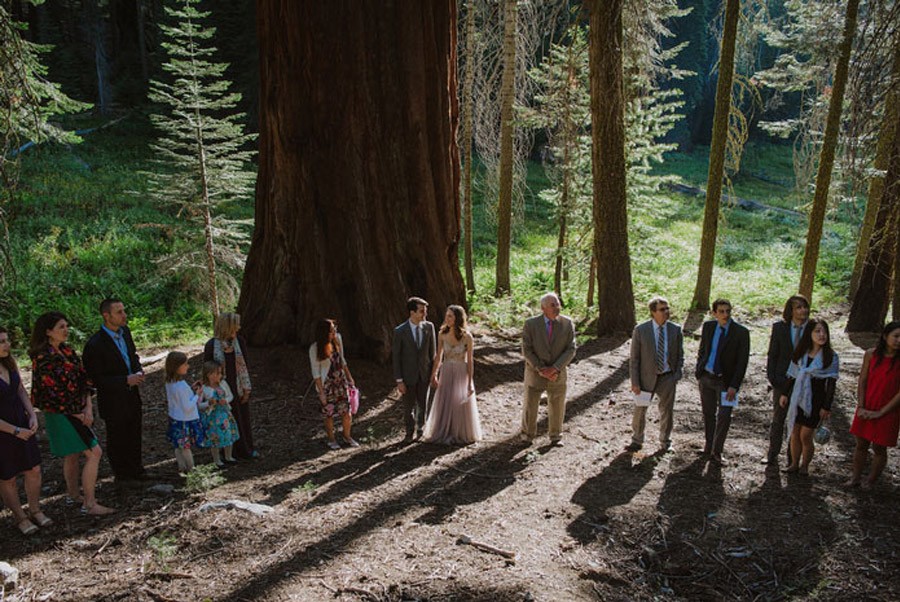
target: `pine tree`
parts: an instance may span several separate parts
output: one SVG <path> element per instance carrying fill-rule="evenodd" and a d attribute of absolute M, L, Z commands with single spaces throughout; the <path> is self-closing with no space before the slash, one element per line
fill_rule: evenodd
<path fill-rule="evenodd" d="M 12 19 L 4 4 L 0 4 L 0 74 L 0 134 L 2 141 L 0 152 L 0 226 L 2 233 L 0 240 L 0 252 L 5 260 L 0 265 L 0 283 L 4 278 L 9 265 L 8 242 L 8 217 L 18 183 L 19 167 L 18 161 L 19 153 L 30 145 L 52 140 L 72 143 L 80 140 L 77 136 L 50 122 L 53 117 L 87 109 L 90 105 L 76 101 L 63 94 L 58 84 L 46 80 L 47 69 L 41 62 L 41 56 L 50 50 L 50 46 L 32 43 L 22 37 L 21 33 L 27 26 Z"/>
<path fill-rule="evenodd" d="M 243 113 L 232 112 L 240 100 L 240 94 L 228 91 L 232 84 L 223 77 L 228 64 L 213 62 L 212 58 L 216 50 L 209 44 L 215 30 L 204 25 L 210 13 L 197 11 L 198 0 L 178 0 L 176 7 L 165 6 L 166 13 L 173 21 L 173 25 L 162 25 L 162 46 L 169 59 L 161 66 L 168 75 L 166 81 L 151 81 L 150 99 L 159 104 L 161 111 L 150 117 L 161 134 L 153 147 L 157 154 L 157 169 L 148 175 L 152 197 L 160 203 L 175 204 L 184 220 L 178 237 L 187 248 L 178 249 L 160 262 L 166 269 L 188 274 L 205 273 L 204 286 L 213 316 L 218 315 L 220 307 L 219 287 L 224 283 L 227 292 L 234 296 L 238 286 L 236 275 L 243 269 L 245 255 L 240 246 L 249 238 L 245 231 L 246 222 L 226 218 L 227 205 L 251 197 L 255 175 L 249 166 L 253 153 L 247 147 L 254 137 L 243 132 Z M 203 245 L 199 244 L 198 227 L 203 229 Z"/>

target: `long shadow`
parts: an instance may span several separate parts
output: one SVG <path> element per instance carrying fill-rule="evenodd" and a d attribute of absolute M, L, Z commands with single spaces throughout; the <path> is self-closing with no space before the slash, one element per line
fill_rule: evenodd
<path fill-rule="evenodd" d="M 609 509 L 627 504 L 653 477 L 652 467 L 641 464 L 632 466 L 632 453 L 625 452 L 620 454 L 597 475 L 585 481 L 574 493 L 571 501 L 581 506 L 584 510 L 581 516 L 577 517 L 567 528 L 571 536 L 583 544 L 593 541 L 599 529 L 603 527 L 609 518 L 607 514 Z"/>
<path fill-rule="evenodd" d="M 345 526 L 297 550 L 287 559 L 270 566 L 253 575 L 242 585 L 219 600 L 235 601 L 260 598 L 283 579 L 286 573 L 299 574 L 316 567 L 321 560 L 335 554 L 413 504 L 434 504 L 439 500 L 440 506 L 435 505 L 432 511 L 424 516 L 424 520 L 438 522 L 451 513 L 459 504 L 442 490 L 450 482 L 452 492 L 466 486 L 476 490 L 467 493 L 462 503 L 471 504 L 495 495 L 515 482 L 514 474 L 523 468 L 521 462 L 512 462 L 513 467 L 510 472 L 510 460 L 524 448 L 514 437 L 488 445 L 471 455 L 452 463 L 398 495 L 386 498 Z M 590 390 L 583 393 L 570 402 L 566 417 L 570 418 L 585 411 L 602 398 L 600 392 L 618 384 L 627 376 L 627 362 Z M 344 490 L 344 498 L 353 490 L 361 490 L 371 484 L 363 477 Z M 493 476 L 500 474 L 502 478 L 485 478 L 485 470 L 491 470 Z"/>

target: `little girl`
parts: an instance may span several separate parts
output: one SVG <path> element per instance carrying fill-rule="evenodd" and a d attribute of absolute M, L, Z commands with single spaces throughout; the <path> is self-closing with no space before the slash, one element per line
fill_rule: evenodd
<path fill-rule="evenodd" d="M 206 435 L 205 447 L 210 447 L 214 463 L 220 468 L 224 468 L 226 464 L 237 464 L 232 455 L 232 444 L 239 439 L 237 424 L 231 412 L 230 404 L 233 399 L 233 394 L 224 378 L 222 367 L 220 363 L 213 361 L 206 361 L 202 367 L 202 399 L 209 403 L 203 415 L 202 420 Z M 224 452 L 224 464 L 220 458 L 219 449 Z"/>
<path fill-rule="evenodd" d="M 185 473 L 195 468 L 191 448 L 204 445 L 205 435 L 199 412 L 201 386 L 199 382 L 194 384 L 193 390 L 184 380 L 189 368 L 187 354 L 173 350 L 166 358 L 165 367 L 166 380 L 165 387 L 168 404 L 169 423 L 167 437 L 173 446 L 179 472 Z"/>

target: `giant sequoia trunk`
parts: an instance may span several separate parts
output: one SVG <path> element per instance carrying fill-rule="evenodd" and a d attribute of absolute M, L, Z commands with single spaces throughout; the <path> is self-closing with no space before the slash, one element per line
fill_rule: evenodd
<path fill-rule="evenodd" d="M 695 309 L 708 309 L 717 238 L 718 224 L 725 165 L 725 158 L 734 71 L 734 62 L 738 20 L 740 15 L 740 0 L 727 0 L 726 4 L 720 54 L 713 126 L 710 148 L 706 198 L 697 281 L 691 306 Z"/>
<path fill-rule="evenodd" d="M 592 157 L 593 191 L 594 253 L 597 259 L 598 311 L 597 329 L 600 335 L 618 332 L 631 332 L 635 322 L 634 303 L 628 242 L 627 216 L 624 108 L 622 0 L 593 0 L 590 5 L 590 43 L 589 56 L 591 77 Z"/>
<path fill-rule="evenodd" d="M 472 174 L 473 120 L 475 57 L 476 18 L 477 4 L 471 0 L 466 3 L 465 64 L 465 74 L 461 96 L 462 114 L 462 124 L 460 140 L 462 158 L 463 202 L 464 261 L 466 277 L 466 287 L 469 292 L 474 293 L 476 289 L 474 272 L 473 241 Z"/>
<path fill-rule="evenodd" d="M 848 0 L 846 10 L 843 34 L 838 61 L 836 66 L 827 119 L 818 164 L 813 205 L 810 213 L 808 231 L 799 288 L 800 293 L 811 300 L 812 296 L 832 173 L 840 126 L 840 120 L 848 77 L 850 56 L 855 35 L 859 0 Z"/>
<path fill-rule="evenodd" d="M 499 195 L 497 209 L 498 228 L 495 295 L 499 296 L 509 293 L 511 288 L 510 279 L 511 229 L 512 217 L 512 195 L 514 152 L 514 115 L 517 21 L 517 0 L 505 0 L 503 7 L 504 37 L 503 48 L 503 70 L 500 93 L 500 120 Z"/>
<path fill-rule="evenodd" d="M 408 317 L 404 302 L 409 295 L 420 295 L 432 302 L 432 316 L 440 319 L 444 306 L 465 301 L 457 254 L 459 228 L 456 78 L 456 13 L 454 0 L 427 2 L 323 2 L 312 0 L 275 0 L 259 3 L 257 16 L 261 70 L 259 160 L 255 230 L 244 277 L 239 305 L 245 335 L 256 345 L 311 341 L 314 322 L 321 317 L 337 317 L 348 350 L 383 359 L 388 353 L 392 326 Z"/>

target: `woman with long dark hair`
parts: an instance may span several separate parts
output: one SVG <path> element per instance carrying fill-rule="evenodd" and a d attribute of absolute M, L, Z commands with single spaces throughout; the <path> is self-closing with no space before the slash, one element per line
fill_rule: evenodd
<path fill-rule="evenodd" d="M 787 372 L 788 378 L 784 393 L 780 398 L 780 404 L 787 409 L 787 422 L 790 435 L 790 451 L 791 463 L 785 470 L 789 473 L 807 474 L 814 452 L 813 434 L 819 423 L 830 416 L 839 370 L 839 358 L 831 347 L 828 323 L 820 319 L 810 319 L 807 324 L 793 354 L 792 361 Z"/>
<path fill-rule="evenodd" d="M 423 441 L 446 444 L 468 444 L 482 439 L 482 433 L 475 394 L 474 383 L 474 340 L 468 329 L 465 309 L 458 305 L 450 305 L 445 314 L 445 320 L 439 332 L 437 349 L 431 380 L 435 395 L 424 431 Z"/>
<path fill-rule="evenodd" d="M 95 488 L 102 451 L 97 438 L 91 427 L 94 421 L 92 398 L 93 387 L 78 355 L 68 344 L 69 324 L 64 314 L 57 312 L 49 312 L 39 316 L 33 329 L 29 349 L 32 362 L 32 402 L 43 411 L 51 451 L 55 456 L 64 458 L 63 471 L 69 498 L 82 501 L 81 511 L 86 514 L 101 515 L 113 513 L 113 509 L 103 506 L 96 501 Z M 79 488 L 79 456 L 84 456 L 85 463 L 81 473 L 81 492 Z"/>
<path fill-rule="evenodd" d="M 41 474 L 41 459 L 36 437 L 38 422 L 34 409 L 22 384 L 17 364 L 11 353 L 11 343 L 8 330 L 0 326 L 0 498 L 13 514 L 16 525 L 23 535 L 30 535 L 38 531 L 38 527 L 48 527 L 54 523 L 40 509 Z M 23 476 L 25 493 L 28 501 L 28 514 L 21 506 L 16 480 L 19 475 Z"/>
<path fill-rule="evenodd" d="M 339 415 L 342 425 L 343 443 L 350 447 L 358 447 L 358 443 L 351 436 L 352 417 L 349 400 L 349 388 L 355 385 L 344 356 L 342 336 L 339 334 L 334 320 L 324 319 L 317 322 L 315 329 L 315 342 L 310 346 L 309 353 L 312 375 L 314 379 L 326 431 L 328 447 L 334 451 L 341 448 L 335 437 L 334 418 Z"/>
<path fill-rule="evenodd" d="M 884 327 L 876 347 L 865 352 L 859 378 L 857 407 L 850 431 L 856 438 L 856 446 L 853 457 L 852 475 L 845 485 L 869 488 L 877 481 L 887 461 L 887 447 L 896 447 L 900 430 L 900 347 L 900 322 L 894 320 Z M 874 453 L 868 477 L 861 481 L 870 445 Z"/>

